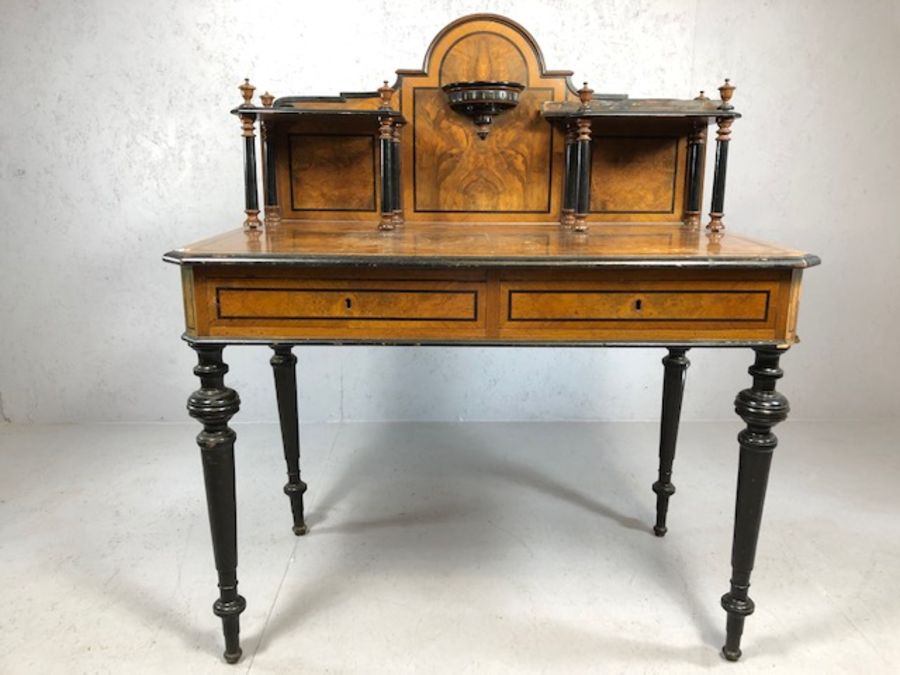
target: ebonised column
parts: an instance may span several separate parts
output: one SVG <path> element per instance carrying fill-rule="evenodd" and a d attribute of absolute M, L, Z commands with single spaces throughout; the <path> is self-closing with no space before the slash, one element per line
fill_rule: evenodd
<path fill-rule="evenodd" d="M 704 161 L 706 146 L 706 128 L 698 126 L 694 128 L 689 136 L 687 151 L 687 189 L 684 225 L 695 228 L 699 227 L 701 219 L 702 198 L 703 186 Z"/>
<path fill-rule="evenodd" d="M 727 615 L 727 637 L 722 652 L 726 660 L 737 661 L 741 655 L 740 644 L 745 618 L 754 612 L 754 604 L 748 594 L 751 573 L 753 568 L 772 454 L 778 439 L 771 431 L 772 427 L 787 418 L 789 407 L 787 399 L 775 390 L 776 382 L 784 373 L 779 367 L 779 358 L 783 351 L 772 347 L 755 348 L 756 356 L 754 365 L 748 369 L 753 379 L 753 386 L 738 393 L 735 402 L 735 409 L 748 426 L 738 434 L 740 454 L 731 563 L 732 573 L 729 592 L 722 597 L 721 604 Z"/>
<path fill-rule="evenodd" d="M 711 232 L 721 232 L 725 226 L 723 221 L 725 188 L 729 146 L 731 135 L 731 128 L 734 122 L 733 107 L 730 102 L 736 89 L 727 78 L 724 84 L 718 88 L 721 96 L 721 103 L 717 109 L 731 114 L 727 116 L 720 116 L 716 118 L 717 126 L 716 148 L 714 174 L 710 215 L 710 222 L 706 225 Z"/>
<path fill-rule="evenodd" d="M 574 230 L 580 232 L 587 231 L 586 221 L 590 208 L 591 156 L 591 121 L 587 118 L 579 118 L 577 124 L 576 150 L 577 160 L 576 164 L 578 185 L 577 192 Z"/>
<path fill-rule="evenodd" d="M 671 347 L 662 361 L 664 368 L 664 377 L 660 431 L 658 480 L 651 486 L 657 497 L 655 535 L 662 537 L 667 533 L 666 521 L 669 499 L 675 492 L 675 487 L 671 481 L 686 375 L 686 371 L 690 364 L 686 356 L 687 348 L 681 347 Z"/>
<path fill-rule="evenodd" d="M 576 136 L 575 130 L 570 128 L 566 133 L 564 186 L 563 199 L 560 220 L 561 225 L 571 227 L 575 221 L 575 209 L 577 198 L 577 171 L 576 148 L 575 140 Z"/>
<path fill-rule="evenodd" d="M 710 222 L 706 225 L 711 232 L 721 232 L 725 226 L 723 221 L 724 213 L 724 205 L 725 185 L 727 169 L 728 152 L 733 118 L 717 118 L 718 126 L 716 141 L 716 148 L 714 174 L 710 215 Z"/>
<path fill-rule="evenodd" d="M 289 497 L 293 518 L 293 532 L 299 536 L 306 534 L 307 530 L 304 518 L 304 503 L 303 498 L 308 486 L 301 479 L 299 463 L 300 455 L 296 370 L 297 357 L 292 354 L 290 345 L 273 345 L 274 354 L 270 361 L 273 368 L 284 455 L 287 467 L 288 482 L 284 487 L 285 494 Z"/>
<path fill-rule="evenodd" d="M 277 226 L 280 221 L 276 173 L 276 149 L 269 136 L 270 130 L 266 124 L 261 122 L 261 134 L 263 141 L 265 169 L 265 197 L 264 201 L 265 207 L 265 222 L 267 226 Z"/>
<path fill-rule="evenodd" d="M 379 228 L 383 230 L 394 230 L 393 205 L 393 198 L 394 194 L 392 185 L 393 181 L 393 137 L 392 120 L 388 117 L 384 117 L 379 120 L 380 166 L 381 196 L 381 217 Z"/>
<path fill-rule="evenodd" d="M 392 151 L 392 205 L 393 209 L 392 218 L 392 222 L 395 226 L 402 225 L 404 221 L 401 203 L 401 139 L 400 132 L 402 125 L 396 122 L 393 126 L 392 141 L 391 145 Z"/>
<path fill-rule="evenodd" d="M 203 429 L 197 437 L 201 453 L 215 562 L 218 574 L 219 597 L 213 605 L 213 612 L 222 619 L 225 642 L 224 659 L 230 663 L 237 663 L 242 653 L 239 643 L 239 616 L 246 606 L 245 599 L 237 593 L 237 547 L 234 448 L 235 434 L 228 426 L 228 422 L 239 409 L 240 401 L 236 392 L 224 385 L 224 377 L 229 368 L 222 360 L 223 345 L 196 345 L 192 348 L 198 353 L 198 364 L 193 371 L 200 379 L 201 387 L 189 397 L 187 407 L 189 414 L 202 423 Z"/>
<path fill-rule="evenodd" d="M 244 228 L 250 230 L 260 228 L 262 224 L 258 216 L 259 212 L 257 178 L 255 138 L 255 115 L 242 113 L 240 116 L 244 141 L 245 216 Z"/>

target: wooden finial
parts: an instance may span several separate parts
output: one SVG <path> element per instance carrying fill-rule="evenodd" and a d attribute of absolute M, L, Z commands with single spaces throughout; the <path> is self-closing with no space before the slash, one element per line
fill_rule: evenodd
<path fill-rule="evenodd" d="M 275 97 L 267 91 L 260 96 L 261 101 L 264 107 L 271 108 L 273 104 Z"/>
<path fill-rule="evenodd" d="M 705 95 L 705 91 L 704 90 L 700 90 L 698 95 L 694 100 L 702 101 L 706 101 L 710 99 Z"/>
<path fill-rule="evenodd" d="M 245 78 L 243 83 L 239 87 L 244 100 L 240 107 L 253 107 L 252 100 L 253 94 L 256 88 L 250 83 L 248 78 Z"/>
<path fill-rule="evenodd" d="M 593 89 L 589 88 L 587 80 L 585 81 L 582 88 L 578 90 L 578 94 L 583 108 L 589 107 L 594 91 Z"/>
<path fill-rule="evenodd" d="M 390 87 L 387 80 L 383 81 L 383 86 L 378 89 L 378 92 L 381 98 L 381 103 L 379 107 L 382 109 L 391 109 L 391 99 L 395 90 L 391 87 Z"/>
<path fill-rule="evenodd" d="M 733 106 L 730 104 L 734 91 L 736 87 L 730 83 L 730 79 L 726 78 L 724 84 L 718 88 L 722 102 L 717 108 L 721 110 L 732 110 Z"/>

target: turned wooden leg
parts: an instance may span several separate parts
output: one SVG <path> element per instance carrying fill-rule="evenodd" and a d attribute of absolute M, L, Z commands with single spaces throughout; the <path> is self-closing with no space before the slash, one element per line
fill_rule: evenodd
<path fill-rule="evenodd" d="M 239 616 L 246 606 L 245 599 L 237 593 L 237 545 L 234 456 L 235 432 L 228 427 L 228 421 L 239 409 L 240 401 L 236 392 L 224 386 L 224 376 L 229 370 L 222 360 L 223 345 L 192 345 L 198 356 L 198 365 L 193 369 L 202 386 L 189 397 L 187 407 L 189 414 L 202 423 L 203 429 L 197 437 L 201 453 L 215 562 L 218 573 L 219 598 L 213 605 L 213 612 L 222 619 L 225 642 L 224 658 L 229 663 L 237 663 L 242 653 L 239 642 Z"/>
<path fill-rule="evenodd" d="M 662 361 L 664 368 L 664 378 L 660 432 L 658 480 L 651 486 L 657 497 L 655 535 L 662 537 L 667 533 L 666 521 L 669 499 L 675 492 L 675 487 L 671 481 L 686 375 L 686 371 L 690 364 L 686 356 L 687 348 L 679 347 L 671 347 Z"/>
<path fill-rule="evenodd" d="M 304 509 L 303 496 L 308 486 L 301 480 L 299 464 L 300 455 L 296 371 L 297 358 L 292 353 L 290 345 L 273 345 L 274 354 L 269 362 L 273 367 L 284 454 L 287 467 L 288 481 L 284 488 L 284 492 L 290 499 L 293 518 L 293 532 L 298 536 L 306 534 L 307 528 L 304 519 Z"/>
<path fill-rule="evenodd" d="M 776 424 L 786 419 L 789 409 L 788 399 L 775 390 L 776 381 L 784 375 L 779 366 L 779 359 L 784 350 L 767 347 L 756 349 L 755 364 L 748 369 L 753 378 L 753 386 L 740 392 L 735 399 L 735 409 L 748 426 L 738 434 L 740 454 L 733 541 L 732 549 L 730 591 L 722 597 L 721 603 L 727 614 L 727 637 L 722 652 L 726 660 L 737 661 L 741 655 L 740 644 L 745 618 L 754 612 L 754 604 L 748 594 L 751 572 L 753 568 L 771 460 L 777 439 L 770 429 Z"/>

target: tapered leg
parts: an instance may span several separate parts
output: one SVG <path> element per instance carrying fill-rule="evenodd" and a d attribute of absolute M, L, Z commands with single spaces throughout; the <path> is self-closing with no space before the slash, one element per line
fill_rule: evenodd
<path fill-rule="evenodd" d="M 239 643 L 239 615 L 245 608 L 245 599 L 237 593 L 237 545 L 234 456 L 235 432 L 228 427 L 228 421 L 239 409 L 240 401 L 236 392 L 224 386 L 224 376 L 229 370 L 222 360 L 223 345 L 192 345 L 198 355 L 198 365 L 193 369 L 202 386 L 189 397 L 187 407 L 189 414 L 204 425 L 197 439 L 201 452 L 215 562 L 218 574 L 219 598 L 213 605 L 213 612 L 222 619 L 225 644 L 224 659 L 230 663 L 237 663 L 242 653 Z"/>
<path fill-rule="evenodd" d="M 686 356 L 687 348 L 671 347 L 662 361 L 664 368 L 664 377 L 660 433 L 659 456 L 659 469 L 658 480 L 651 486 L 657 497 L 655 535 L 662 537 L 667 533 L 666 521 L 669 499 L 675 492 L 675 487 L 671 481 L 686 375 L 686 371 L 690 364 Z"/>
<path fill-rule="evenodd" d="M 290 345 L 273 345 L 274 354 L 270 361 L 273 367 L 284 454 L 287 467 L 288 481 L 284 488 L 284 492 L 290 499 L 293 518 L 293 532 L 298 536 L 306 534 L 307 528 L 304 519 L 304 507 L 303 498 L 308 486 L 301 480 L 299 464 L 299 430 L 296 373 L 297 358 L 292 353 Z"/>
<path fill-rule="evenodd" d="M 779 358 L 783 350 L 767 347 L 756 349 L 755 364 L 748 369 L 753 378 L 753 386 L 740 392 L 735 399 L 735 409 L 748 426 L 738 434 L 740 454 L 732 554 L 732 573 L 729 592 L 722 597 L 721 603 L 727 614 L 727 637 L 722 652 L 726 660 L 737 661 L 741 655 L 740 644 L 745 618 L 754 612 L 754 604 L 748 594 L 751 572 L 753 568 L 772 454 L 778 440 L 771 430 L 773 426 L 786 419 L 790 408 L 787 399 L 775 389 L 776 382 L 784 373 L 779 367 Z"/>

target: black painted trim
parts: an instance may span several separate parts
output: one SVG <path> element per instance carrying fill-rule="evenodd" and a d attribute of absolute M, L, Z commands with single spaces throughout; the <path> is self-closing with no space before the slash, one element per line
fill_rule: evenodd
<path fill-rule="evenodd" d="M 451 347 L 587 348 L 666 348 L 670 346 L 720 348 L 772 347 L 785 350 L 793 344 L 769 340 L 692 340 L 680 339 L 675 344 L 670 340 L 636 340 L 632 341 L 610 340 L 516 341 L 512 340 L 462 339 L 455 341 L 443 339 L 416 339 L 328 338 L 292 338 L 278 337 L 248 338 L 217 336 L 213 337 L 196 337 L 183 333 L 180 338 L 189 344 L 232 345 L 266 345 L 277 344 L 301 346 L 366 346 Z"/>
<path fill-rule="evenodd" d="M 536 267 L 540 268 L 627 269 L 804 269 L 822 264 L 818 255 L 808 254 L 796 257 L 737 258 L 617 257 L 594 258 L 553 256 L 502 258 L 489 256 L 449 257 L 318 255 L 261 253 L 253 256 L 242 254 L 194 255 L 181 250 L 173 250 L 163 256 L 163 261 L 181 265 L 240 265 L 321 267 L 337 265 L 364 267 L 400 266 L 417 268 L 467 268 L 474 267 L 507 268 Z"/>

